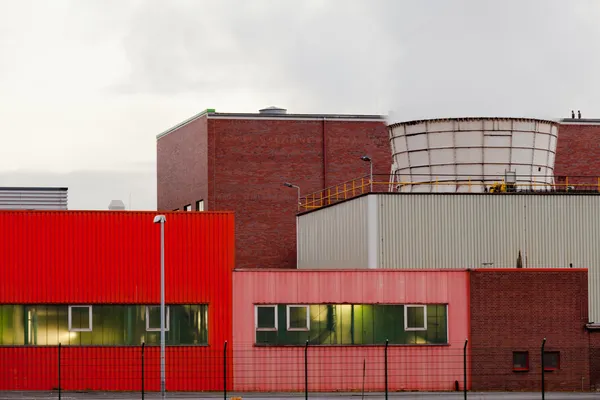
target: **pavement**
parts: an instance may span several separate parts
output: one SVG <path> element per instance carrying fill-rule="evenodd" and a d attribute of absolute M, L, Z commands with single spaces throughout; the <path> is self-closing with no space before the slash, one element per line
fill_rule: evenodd
<path fill-rule="evenodd" d="M 93 392 L 89 393 L 75 392 L 62 392 L 60 400 L 125 400 L 142 399 L 141 393 L 121 393 Z M 389 399 L 405 400 L 412 399 L 427 400 L 464 399 L 464 393 L 460 392 L 397 392 L 388 394 Z M 485 393 L 469 392 L 466 398 L 472 400 L 492 400 L 513 399 L 525 400 L 542 399 L 542 393 L 512 392 L 501 392 Z M 237 397 L 242 399 L 263 400 L 292 399 L 304 399 L 304 393 L 228 393 L 227 400 Z M 0 392 L 0 399 L 33 399 L 59 399 L 57 392 Z M 311 400 L 363 400 L 363 395 L 359 393 L 309 393 L 307 397 Z M 562 393 L 545 393 L 545 399 L 550 400 L 600 399 L 600 393 Z M 223 399 L 223 393 L 170 393 L 166 393 L 166 399 Z M 385 400 L 385 393 L 364 393 L 364 400 Z M 144 399 L 161 399 L 160 393 L 153 392 L 144 394 Z"/>

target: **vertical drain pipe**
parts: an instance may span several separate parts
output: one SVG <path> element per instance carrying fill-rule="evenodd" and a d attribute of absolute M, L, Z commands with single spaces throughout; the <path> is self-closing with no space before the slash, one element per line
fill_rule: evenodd
<path fill-rule="evenodd" d="M 326 133 L 326 121 L 325 117 L 322 117 L 322 141 L 323 163 L 323 171 L 322 169 L 323 177 L 323 189 L 327 189 L 327 154 Z"/>

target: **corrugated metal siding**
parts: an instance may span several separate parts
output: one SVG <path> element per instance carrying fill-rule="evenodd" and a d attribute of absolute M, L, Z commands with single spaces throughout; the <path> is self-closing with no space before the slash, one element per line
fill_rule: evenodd
<path fill-rule="evenodd" d="M 67 210 L 68 206 L 68 193 L 66 189 L 60 188 L 6 188 L 0 187 L 0 210 Z"/>
<path fill-rule="evenodd" d="M 11 304 L 53 303 L 74 304 L 156 304 L 160 303 L 160 225 L 152 223 L 156 212 L 99 211 L 0 211 L 0 274 L 0 303 Z M 169 350 L 173 355 L 169 365 L 173 373 L 172 384 L 180 390 L 222 390 L 222 351 L 225 340 L 231 342 L 231 276 L 234 265 L 234 213 L 166 213 L 165 228 L 165 294 L 167 303 L 191 304 L 209 303 L 209 347 L 195 347 L 189 351 Z M 128 369 L 118 363 L 131 363 L 128 352 L 139 352 L 139 348 L 90 348 L 64 350 L 73 353 L 72 364 L 78 365 L 80 371 L 72 374 L 95 376 L 95 368 L 109 368 L 103 364 L 112 363 L 115 369 L 127 375 Z M 44 346 L 32 349 L 1 347 L 0 352 L 1 365 L 24 365 L 11 369 L 9 381 L 0 380 L 0 390 L 21 384 L 33 390 L 44 381 L 26 378 L 41 371 L 26 365 L 30 357 L 44 357 L 52 350 Z M 106 390 L 118 390 L 132 385 L 107 376 L 95 383 Z M 73 377 L 72 388 L 86 389 L 87 380 Z M 49 387 L 43 382 L 45 391 L 55 386 Z M 132 383 L 138 377 L 132 374 Z M 92 361 L 100 363 L 97 367 Z"/>
<path fill-rule="evenodd" d="M 588 269 L 590 321 L 600 321 L 600 249 L 598 245 L 600 237 L 597 224 L 600 219 L 600 195 L 511 195 L 379 195 L 381 207 L 380 222 L 381 245 L 380 268 L 476 268 L 486 266 L 502 268 L 517 266 L 518 251 L 522 251 L 523 267 L 534 268 L 576 267 Z"/>
<path fill-rule="evenodd" d="M 237 271 L 233 273 L 234 303 L 234 387 L 236 391 L 303 391 L 304 379 L 304 347 L 255 347 L 254 303 L 318 304 L 332 303 L 448 303 L 448 318 L 449 346 L 389 346 L 389 386 L 390 390 L 451 390 L 455 380 L 462 382 L 462 348 L 468 333 L 468 277 L 466 271 L 392 271 L 388 270 L 347 271 Z M 368 372 L 364 390 L 382 390 L 384 381 L 383 346 L 313 346 L 308 349 L 310 391 L 348 391 L 361 389 L 364 360 Z M 430 373 L 422 373 L 426 368 Z"/>
<path fill-rule="evenodd" d="M 298 217 L 298 268 L 365 268 L 368 262 L 367 223 L 367 197 L 362 197 L 354 200 L 342 203 L 335 206 L 326 208 Z"/>

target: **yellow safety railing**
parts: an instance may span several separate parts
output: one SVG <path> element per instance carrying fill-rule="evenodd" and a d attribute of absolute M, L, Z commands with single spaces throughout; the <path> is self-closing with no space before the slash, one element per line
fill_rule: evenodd
<path fill-rule="evenodd" d="M 431 186 L 431 192 L 438 193 L 480 193 L 484 192 L 491 193 L 541 192 L 588 193 L 600 193 L 600 177 L 583 176 L 567 177 L 560 177 L 557 182 L 548 183 L 553 177 L 535 176 L 517 176 L 514 183 L 508 183 L 496 176 L 478 176 L 475 180 L 467 176 L 427 176 L 415 181 L 398 181 L 393 175 L 374 175 L 371 183 L 371 176 L 364 176 L 332 186 L 322 190 L 305 195 L 300 198 L 299 211 L 306 211 L 316 209 L 358 196 L 366 193 L 397 192 L 408 192 L 402 188 L 424 186 Z M 450 191 L 441 189 L 452 185 L 456 188 Z M 415 191 L 422 194 L 424 191 Z"/>

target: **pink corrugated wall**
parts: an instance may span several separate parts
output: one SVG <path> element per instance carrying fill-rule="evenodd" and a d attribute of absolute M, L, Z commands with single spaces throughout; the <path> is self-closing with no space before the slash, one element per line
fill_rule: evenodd
<path fill-rule="evenodd" d="M 233 340 L 235 344 L 234 355 L 234 391 L 304 391 L 304 347 L 254 347 L 254 303 L 316 304 L 328 303 L 448 303 L 448 333 L 449 345 L 433 346 L 390 346 L 388 350 L 388 390 L 453 390 L 455 380 L 463 387 L 463 347 L 468 334 L 468 279 L 466 271 L 404 271 L 400 270 L 336 271 L 235 271 L 233 275 Z M 364 372 L 364 386 L 366 391 L 379 391 L 385 388 L 384 365 L 384 346 L 314 346 L 308 348 L 308 378 L 310 391 L 353 391 L 362 389 Z"/>

